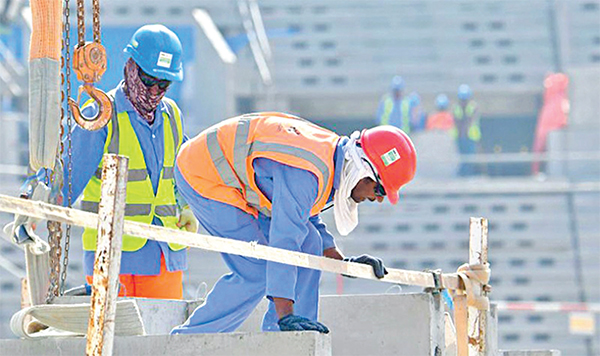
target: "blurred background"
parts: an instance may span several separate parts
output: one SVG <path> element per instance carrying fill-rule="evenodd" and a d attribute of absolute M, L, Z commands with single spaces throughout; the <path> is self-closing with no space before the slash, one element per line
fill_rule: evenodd
<path fill-rule="evenodd" d="M 419 155 L 417 178 L 403 190 L 398 206 L 370 204 L 359 207 L 361 224 L 353 234 L 336 240 L 346 255 L 369 253 L 383 258 L 389 267 L 415 270 L 436 269 L 451 272 L 468 260 L 468 224 L 470 215 L 489 218 L 489 257 L 492 268 L 492 301 L 557 303 L 568 302 L 600 303 L 600 0 L 302 0 L 102 0 L 101 5 L 102 41 L 107 50 L 109 67 L 98 87 L 108 91 L 121 80 L 126 57 L 122 50 L 138 26 L 161 22 L 176 32 L 183 43 L 185 80 L 172 86 L 167 95 L 175 99 L 183 110 L 187 135 L 192 136 L 216 122 L 238 114 L 256 111 L 284 111 L 299 115 L 342 134 L 383 123 L 394 124 L 410 132 Z M 0 0 L 0 194 L 17 195 L 28 165 L 28 62 L 30 13 L 24 0 Z M 545 313 L 526 306 L 519 310 L 499 311 L 500 349 L 560 349 L 564 355 L 598 355 L 600 351 L 600 318 L 598 313 L 557 311 Z M 0 338 L 13 337 L 7 325 L 11 315 L 20 308 L 20 279 L 25 276 L 23 252 L 2 238 L 0 242 Z M 201 297 L 226 270 L 218 254 L 193 250 L 185 287 L 185 298 Z M 418 289 L 323 274 L 322 294 L 355 294 L 413 292 Z M 74 228 L 69 254 L 68 287 L 83 283 L 80 231 Z M 75 24 L 75 1 L 70 1 L 71 25 Z M 335 231 L 331 212 L 323 215 Z M 13 217 L 0 213 L 2 225 Z M 74 93 L 79 84 L 72 78 Z"/>

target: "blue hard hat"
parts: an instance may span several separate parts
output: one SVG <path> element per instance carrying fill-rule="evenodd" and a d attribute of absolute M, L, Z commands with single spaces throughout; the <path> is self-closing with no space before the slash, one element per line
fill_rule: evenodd
<path fill-rule="evenodd" d="M 405 83 L 402 77 L 400 76 L 394 76 L 391 83 L 391 89 L 394 90 L 403 90 L 405 86 Z"/>
<path fill-rule="evenodd" d="M 447 95 L 445 94 L 439 94 L 436 98 L 435 103 L 437 108 L 441 110 L 447 109 L 449 105 L 449 100 Z"/>
<path fill-rule="evenodd" d="M 472 96 L 472 91 L 468 84 L 461 84 L 458 90 L 458 98 L 461 100 L 467 100 L 471 98 Z"/>
<path fill-rule="evenodd" d="M 172 81 L 183 81 L 182 52 L 182 46 L 180 41 L 176 34 L 163 25 L 157 24 L 143 26 L 134 33 L 129 43 L 124 49 L 142 69 L 147 74 L 157 78 Z"/>

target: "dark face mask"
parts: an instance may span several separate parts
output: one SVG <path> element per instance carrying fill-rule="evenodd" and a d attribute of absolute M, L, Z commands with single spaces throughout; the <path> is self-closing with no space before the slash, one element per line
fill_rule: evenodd
<path fill-rule="evenodd" d="M 154 113 L 160 102 L 164 96 L 171 82 L 153 77 L 143 72 L 139 66 L 130 58 L 127 62 L 124 69 L 124 92 L 126 96 L 140 116 L 142 116 L 148 123 L 152 124 L 154 120 Z M 147 81 L 152 86 L 147 86 L 143 81 Z M 151 88 L 158 83 L 157 90 Z"/>

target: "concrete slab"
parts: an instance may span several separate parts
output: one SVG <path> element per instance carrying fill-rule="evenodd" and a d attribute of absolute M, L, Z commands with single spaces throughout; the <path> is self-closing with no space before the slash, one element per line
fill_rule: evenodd
<path fill-rule="evenodd" d="M 409 294 L 363 295 L 321 296 L 319 320 L 331 329 L 332 347 L 333 355 L 394 355 L 403 356 L 426 355 L 437 355 L 436 349 L 442 352 L 444 348 L 444 311 L 440 300 L 427 293 Z M 259 330 L 267 303 L 263 301 L 241 327 L 239 331 L 254 331 Z"/>
<path fill-rule="evenodd" d="M 113 354 L 129 356 L 135 355 L 222 356 L 254 355 L 277 356 L 281 355 L 298 356 L 331 356 L 331 339 L 329 335 L 325 335 L 314 332 L 287 332 L 285 333 L 233 333 L 186 335 L 173 335 L 125 337 L 115 337 Z M 0 356 L 27 355 L 45 355 L 52 356 L 81 355 L 85 354 L 86 339 L 82 338 L 53 338 L 37 340 L 0 340 Z"/>
<path fill-rule="evenodd" d="M 321 298 L 320 320 L 330 328 L 332 336 L 332 347 L 333 355 L 395 355 L 399 356 L 430 355 L 441 355 L 445 347 L 444 330 L 444 310 L 441 301 L 430 294 L 420 293 L 414 294 L 342 296 L 325 296 Z"/>

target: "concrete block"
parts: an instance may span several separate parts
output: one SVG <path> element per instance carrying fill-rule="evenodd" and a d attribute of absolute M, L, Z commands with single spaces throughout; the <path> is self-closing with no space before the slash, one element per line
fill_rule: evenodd
<path fill-rule="evenodd" d="M 561 352 L 558 350 L 501 350 L 500 353 L 501 356 L 560 356 Z"/>
<path fill-rule="evenodd" d="M 436 355 L 444 351 L 444 311 L 441 301 L 430 294 L 419 293 L 417 294 L 334 296 L 325 296 L 321 298 L 320 315 L 319 320 L 329 327 L 331 331 L 333 355 L 395 355 L 399 356 L 428 355 Z"/>
<path fill-rule="evenodd" d="M 429 355 L 436 355 L 436 348 L 443 352 L 444 344 L 444 311 L 440 300 L 427 293 L 410 294 L 362 295 L 322 296 L 320 302 L 319 320 L 331 329 L 332 347 L 333 355 L 396 355 L 400 356 Z M 253 331 L 260 330 L 263 315 L 266 309 L 267 304 L 265 299 L 256 309 L 238 331 Z"/>
<path fill-rule="evenodd" d="M 218 356 L 256 355 L 275 356 L 283 355 L 296 356 L 326 356 L 331 355 L 331 339 L 329 335 L 325 335 L 314 332 L 288 332 L 284 333 L 230 333 L 216 334 L 141 336 L 131 337 L 115 337 L 113 354 L 129 356 L 134 355 L 170 355 L 185 356 L 189 355 Z M 38 340 L 0 340 L 0 356 L 25 355 L 45 355 L 52 356 L 81 355 L 85 354 L 86 338 L 51 338 Z"/>

